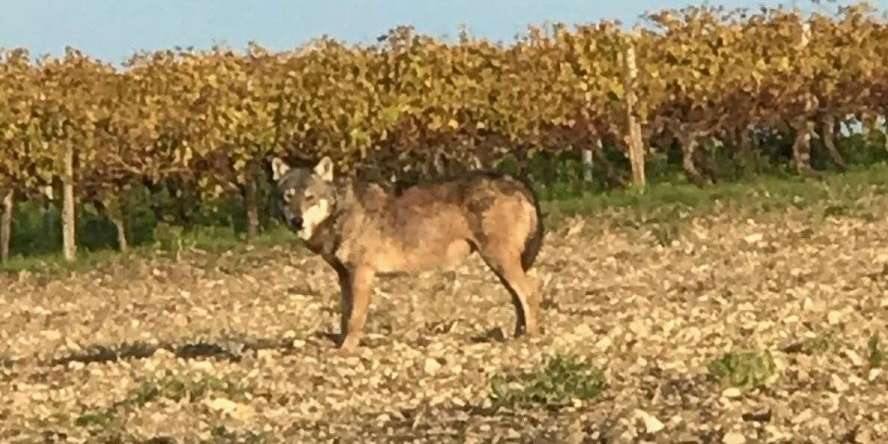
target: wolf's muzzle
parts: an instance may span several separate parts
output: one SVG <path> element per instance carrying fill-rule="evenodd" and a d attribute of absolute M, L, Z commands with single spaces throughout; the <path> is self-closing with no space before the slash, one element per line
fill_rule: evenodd
<path fill-rule="evenodd" d="M 298 231 L 302 229 L 303 227 L 303 218 L 300 216 L 293 216 L 293 217 L 289 219 L 290 226 L 295 230 Z"/>

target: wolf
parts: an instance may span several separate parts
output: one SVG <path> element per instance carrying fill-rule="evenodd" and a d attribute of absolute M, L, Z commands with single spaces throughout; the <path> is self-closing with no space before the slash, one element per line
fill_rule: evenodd
<path fill-rule="evenodd" d="M 397 190 L 387 184 L 336 176 L 332 159 L 326 156 L 313 166 L 291 167 L 282 159 L 275 157 L 270 163 L 283 219 L 288 227 L 300 237 L 310 251 L 321 256 L 336 272 L 341 289 L 341 330 L 339 347 L 344 353 L 356 349 L 363 334 L 375 278 L 453 268 L 476 251 L 510 294 L 516 311 L 515 336 L 534 336 L 540 333 L 539 318 L 540 298 L 536 281 L 527 274 L 542 247 L 544 232 L 538 199 L 528 181 L 508 175 L 489 172 L 472 172 L 456 178 L 425 182 Z"/>

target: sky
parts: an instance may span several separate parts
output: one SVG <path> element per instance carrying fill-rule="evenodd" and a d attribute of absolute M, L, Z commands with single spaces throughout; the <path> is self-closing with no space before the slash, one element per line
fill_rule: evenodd
<path fill-rule="evenodd" d="M 0 0 L 0 48 L 26 48 L 34 55 L 63 55 L 65 46 L 71 46 L 107 62 L 118 64 L 139 50 L 169 49 L 177 46 L 204 49 L 218 43 L 241 50 L 252 40 L 271 50 L 283 50 L 295 48 L 313 38 L 325 35 L 348 42 L 363 43 L 371 42 L 391 28 L 401 25 L 412 25 L 420 32 L 438 37 L 457 36 L 460 25 L 465 25 L 473 35 L 497 41 L 509 42 L 529 24 L 558 21 L 570 24 L 594 22 L 604 19 L 618 19 L 629 26 L 634 25 L 645 11 L 704 4 L 702 0 L 627 0 L 605 1 L 583 0 L 329 0 L 323 1 L 289 0 Z M 755 8 L 763 4 L 793 6 L 793 0 L 709 0 L 710 5 Z M 874 4 L 882 11 L 888 10 L 888 0 L 875 0 Z M 811 4 L 805 0 L 798 0 L 800 8 Z"/>

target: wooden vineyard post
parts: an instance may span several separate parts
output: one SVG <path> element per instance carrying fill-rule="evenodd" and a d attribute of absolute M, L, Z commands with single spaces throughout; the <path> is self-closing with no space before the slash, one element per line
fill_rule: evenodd
<path fill-rule="evenodd" d="M 255 239 L 259 234 L 260 223 L 259 212 L 259 206 L 258 191 L 255 177 L 251 175 L 247 180 L 245 187 L 245 203 L 247 215 L 247 234 L 249 239 Z"/>
<path fill-rule="evenodd" d="M 792 146 L 793 162 L 796 170 L 799 175 L 808 176 L 812 176 L 816 175 L 811 165 L 810 157 L 811 139 L 811 134 L 815 127 L 814 123 L 804 118 L 801 118 L 791 123 L 796 132 L 796 137 Z"/>
<path fill-rule="evenodd" d="M 626 99 L 626 120 L 628 133 L 626 138 L 634 185 L 642 190 L 646 185 L 644 153 L 641 124 L 636 116 L 637 97 L 635 90 L 638 73 L 637 70 L 634 44 L 630 41 L 623 56 L 624 66 L 624 76 L 623 80 Z"/>
<path fill-rule="evenodd" d="M 584 148 L 582 151 L 583 179 L 586 184 L 593 182 L 593 149 Z"/>
<path fill-rule="evenodd" d="M 11 238 L 12 230 L 11 231 L 13 211 L 13 202 L 14 194 L 12 190 L 0 190 L 0 197 L 2 197 L 2 217 L 0 217 L 0 261 L 5 262 L 9 260 Z"/>
<path fill-rule="evenodd" d="M 260 194 L 259 183 L 260 177 L 264 177 L 258 163 L 254 162 L 249 163 L 247 168 L 244 186 L 242 188 L 246 214 L 247 228 L 247 238 L 252 240 L 258 237 L 261 230 L 260 209 Z"/>
<path fill-rule="evenodd" d="M 583 182 L 590 185 L 594 180 L 594 160 L 597 155 L 602 166 L 605 170 L 605 180 L 609 180 L 612 172 L 611 166 L 603 156 L 603 143 L 601 137 L 594 137 L 591 147 L 586 147 L 582 149 L 582 156 Z"/>
<path fill-rule="evenodd" d="M 129 251 L 129 247 L 127 238 L 126 233 L 126 224 L 123 217 L 120 215 L 111 216 L 111 220 L 116 229 L 119 251 L 122 253 L 126 253 Z"/>
<path fill-rule="evenodd" d="M 847 166 L 835 142 L 836 138 L 835 137 L 836 132 L 835 127 L 835 119 L 831 116 L 824 116 L 821 121 L 821 126 L 820 135 L 824 145 L 827 149 L 832 160 L 841 171 L 847 170 Z"/>
<path fill-rule="evenodd" d="M 74 152 L 73 147 L 68 146 L 65 152 L 63 186 L 63 210 L 62 214 L 63 226 L 63 251 L 65 260 L 70 262 L 76 260 L 75 219 L 74 182 Z"/>
<path fill-rule="evenodd" d="M 811 176 L 816 175 L 814 170 L 811 165 L 811 137 L 816 128 L 815 123 L 808 118 L 819 106 L 819 102 L 816 96 L 809 93 L 805 93 L 805 107 L 804 112 L 801 117 L 790 123 L 796 133 L 796 137 L 792 146 L 793 160 L 796 170 L 799 175 L 806 175 Z M 810 25 L 803 22 L 801 39 L 797 47 L 798 52 L 804 51 L 809 41 L 810 33 Z"/>

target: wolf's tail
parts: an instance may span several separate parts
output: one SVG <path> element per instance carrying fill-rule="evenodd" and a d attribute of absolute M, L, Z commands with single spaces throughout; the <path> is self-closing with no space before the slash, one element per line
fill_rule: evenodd
<path fill-rule="evenodd" d="M 535 229 L 528 234 L 521 256 L 522 269 L 527 272 L 533 264 L 542 246 L 544 235 L 544 231 L 543 220 L 540 206 L 538 196 L 528 180 L 524 177 L 519 177 L 516 179 L 520 180 L 527 189 L 528 196 L 535 210 Z"/>

